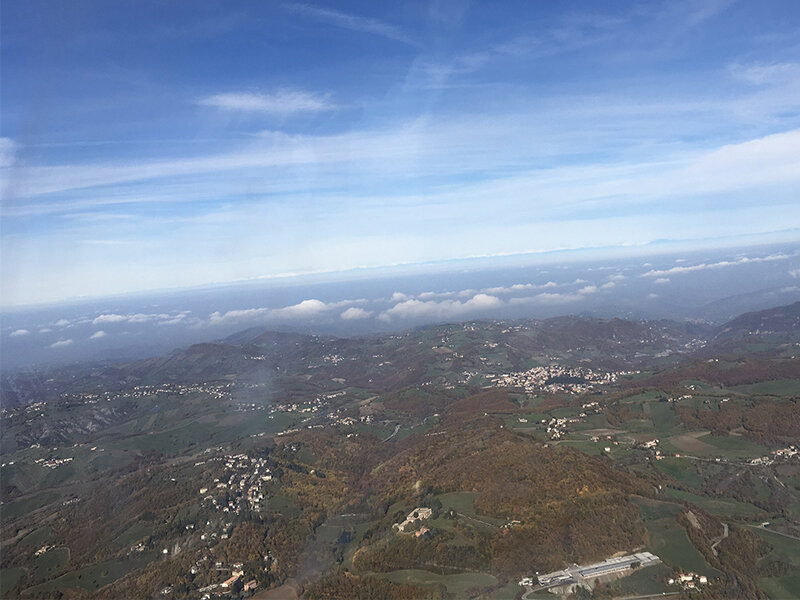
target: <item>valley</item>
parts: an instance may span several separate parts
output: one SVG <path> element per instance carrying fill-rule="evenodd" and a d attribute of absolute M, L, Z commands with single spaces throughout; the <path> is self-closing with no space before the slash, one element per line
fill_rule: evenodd
<path fill-rule="evenodd" d="M 782 598 L 800 595 L 800 408 L 800 303 L 738 318 L 720 327 L 697 323 L 563 317 L 541 321 L 476 321 L 424 327 L 399 333 L 344 338 L 248 330 L 215 343 L 199 344 L 163 357 L 109 366 L 70 366 L 43 372 L 6 375 L 3 382 L 1 491 L 2 597 L 305 598 L 554 598 L 553 594 L 612 599 L 653 593 L 688 598 Z M 586 587 L 546 591 L 522 580 L 644 551 L 659 560 L 633 567 L 625 577 L 587 579 Z"/>

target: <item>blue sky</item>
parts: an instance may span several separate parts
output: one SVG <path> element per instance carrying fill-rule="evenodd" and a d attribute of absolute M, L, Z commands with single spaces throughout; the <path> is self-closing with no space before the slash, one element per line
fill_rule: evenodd
<path fill-rule="evenodd" d="M 594 246 L 640 246 L 659 239 L 780 241 L 800 238 L 800 6 L 795 2 L 706 2 L 307 3 L 251 2 L 5 2 L 2 17 L 1 245 L 0 285 L 5 306 L 280 275 Z"/>

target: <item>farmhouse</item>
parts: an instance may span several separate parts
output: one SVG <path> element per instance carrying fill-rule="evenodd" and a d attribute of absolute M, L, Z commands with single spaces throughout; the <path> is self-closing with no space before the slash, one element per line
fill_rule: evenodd
<path fill-rule="evenodd" d="M 407 531 L 416 521 L 430 518 L 432 514 L 432 509 L 423 507 L 412 510 L 401 524 L 396 524 L 393 526 L 402 532 Z"/>

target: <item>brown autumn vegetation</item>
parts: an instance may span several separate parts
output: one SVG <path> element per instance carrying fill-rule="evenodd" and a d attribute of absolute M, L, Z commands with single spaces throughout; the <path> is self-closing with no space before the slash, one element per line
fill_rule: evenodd
<path fill-rule="evenodd" d="M 676 406 L 675 412 L 688 429 L 708 429 L 718 435 L 725 435 L 735 430 L 740 430 L 742 434 L 760 442 L 770 442 L 793 441 L 800 438 L 800 404 L 796 398 L 782 403 L 768 398 L 747 404 L 735 402 L 724 403 L 718 408 L 694 408 L 684 405 Z"/>
<path fill-rule="evenodd" d="M 303 597 L 309 600 L 383 600 L 389 598 L 400 600 L 415 600 L 420 599 L 439 600 L 447 597 L 446 591 L 441 587 L 427 586 L 423 587 L 406 584 L 397 584 L 375 577 L 363 577 L 349 573 L 333 573 L 306 587 Z"/>
<path fill-rule="evenodd" d="M 783 379 L 797 378 L 800 371 L 800 358 L 787 359 L 749 358 L 733 359 L 729 361 L 710 362 L 705 360 L 686 363 L 675 368 L 656 373 L 644 380 L 636 382 L 638 386 L 667 389 L 679 386 L 682 381 L 689 380 L 701 380 L 713 385 L 729 387 Z"/>

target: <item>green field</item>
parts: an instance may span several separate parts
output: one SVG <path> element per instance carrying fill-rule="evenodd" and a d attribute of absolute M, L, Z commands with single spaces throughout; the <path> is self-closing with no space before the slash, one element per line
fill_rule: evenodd
<path fill-rule="evenodd" d="M 469 515 L 475 515 L 474 503 L 478 495 L 476 492 L 452 492 L 439 495 L 437 497 L 442 503 L 442 511 L 452 510 Z"/>
<path fill-rule="evenodd" d="M 657 401 L 661 397 L 666 395 L 665 393 L 659 390 L 648 390 L 648 391 L 637 394 L 623 398 L 621 402 L 628 404 L 647 402 L 653 401 Z"/>
<path fill-rule="evenodd" d="M 511 582 L 506 585 L 494 591 L 487 596 L 488 600 L 514 600 L 521 589 L 519 585 L 515 582 Z"/>
<path fill-rule="evenodd" d="M 6 598 L 7 591 L 14 587 L 19 579 L 25 575 L 26 571 L 24 568 L 18 567 L 14 567 L 10 568 L 0 569 L 0 597 Z"/>
<path fill-rule="evenodd" d="M 719 450 L 721 454 L 729 458 L 749 458 L 767 455 L 769 453 L 768 449 L 741 436 L 716 436 L 709 433 L 698 438 L 699 441 L 714 447 Z"/>
<path fill-rule="evenodd" d="M 576 437 L 569 436 L 571 437 L 559 441 L 558 445 L 575 449 L 588 455 L 595 456 L 604 454 L 604 448 L 607 441 L 593 442 L 584 436 Z"/>
<path fill-rule="evenodd" d="M 158 433 L 146 434 L 141 434 L 127 440 L 127 445 L 140 450 L 157 452 L 169 456 L 176 455 L 191 445 L 203 441 L 219 441 L 219 429 L 214 423 L 201 423 L 197 421 L 193 421 L 179 427 Z"/>
<path fill-rule="evenodd" d="M 4 521 L 26 515 L 35 510 L 53 502 L 59 498 L 59 494 L 52 491 L 48 491 L 36 495 L 32 497 L 11 502 L 3 506 L 0 512 Z"/>
<path fill-rule="evenodd" d="M 459 513 L 478 519 L 483 522 L 488 523 L 494 526 L 500 526 L 506 523 L 505 519 L 484 515 L 477 512 L 474 506 L 478 494 L 473 492 L 453 492 L 440 495 L 436 497 L 442 502 L 442 511 L 452 510 Z M 470 524 L 477 524 L 473 520 Z"/>
<path fill-rule="evenodd" d="M 518 427 L 522 428 L 531 427 L 541 424 L 541 420 L 545 419 L 546 420 L 550 418 L 550 415 L 545 413 L 528 413 L 524 414 L 516 414 L 503 416 L 507 426 Z M 518 422 L 520 418 L 526 419 L 527 423 Z"/>
<path fill-rule="evenodd" d="M 411 428 L 401 428 L 395 437 L 399 440 L 413 435 L 417 435 L 431 429 L 436 425 L 438 420 L 433 418 L 429 418 L 423 423 Z"/>
<path fill-rule="evenodd" d="M 644 405 L 645 409 L 645 413 L 649 415 L 657 432 L 672 432 L 680 428 L 680 423 L 675 413 L 671 403 L 663 402 L 650 402 Z"/>
<path fill-rule="evenodd" d="M 467 573 L 451 575 L 438 575 L 421 569 L 410 569 L 389 572 L 382 576 L 395 583 L 421 585 L 426 586 L 444 584 L 448 592 L 456 598 L 464 598 L 468 597 L 467 591 L 473 588 L 481 588 L 493 586 L 497 584 L 496 578 L 486 573 Z"/>
<path fill-rule="evenodd" d="M 612 582 L 610 586 L 614 591 L 616 596 L 636 596 L 650 594 L 659 594 L 669 590 L 665 582 L 670 576 L 672 572 L 670 568 L 664 564 L 659 564 L 636 570 L 632 574 Z"/>
<path fill-rule="evenodd" d="M 689 501 L 699 506 L 714 515 L 726 517 L 760 517 L 765 515 L 764 511 L 753 505 L 732 499 L 722 498 L 713 498 L 702 496 L 681 490 L 670 488 L 665 492 L 669 496 Z"/>
<path fill-rule="evenodd" d="M 693 463 L 689 460 L 670 457 L 666 457 L 662 460 L 653 462 L 655 468 L 684 485 L 698 489 L 703 486 L 704 480 L 700 473 L 697 472 Z"/>
<path fill-rule="evenodd" d="M 36 529 L 20 540 L 19 545 L 37 549 L 43 545 L 49 538 L 51 534 L 51 530 L 49 526 L 45 526 Z"/>
<path fill-rule="evenodd" d="M 647 522 L 646 526 L 650 535 L 649 550 L 660 557 L 665 563 L 671 567 L 704 574 L 720 575 L 717 571 L 709 566 L 694 546 L 690 542 L 684 530 L 672 519 L 664 519 L 656 521 Z"/>
<path fill-rule="evenodd" d="M 38 581 L 43 581 L 62 571 L 69 564 L 70 554 L 69 549 L 65 547 L 60 547 L 49 550 L 35 559 L 34 579 Z"/>
<path fill-rule="evenodd" d="M 762 562 L 779 561 L 790 563 L 800 568 L 800 541 L 756 526 L 750 526 L 749 529 L 755 532 L 771 546 L 772 550 L 767 556 L 762 559 Z"/>
<path fill-rule="evenodd" d="M 761 587 L 773 600 L 791 600 L 800 598 L 800 575 L 788 575 L 788 576 L 769 578 L 761 578 L 757 581 Z"/>
<path fill-rule="evenodd" d="M 137 521 L 122 533 L 113 541 L 113 545 L 116 549 L 123 550 L 134 544 L 143 538 L 150 535 L 153 531 L 153 527 L 152 523 L 144 521 Z"/>
<path fill-rule="evenodd" d="M 681 512 L 682 507 L 676 504 L 669 502 L 664 502 L 641 498 L 636 498 L 632 501 L 638 506 L 644 520 L 648 521 L 652 521 L 670 517 L 675 517 Z"/>
<path fill-rule="evenodd" d="M 300 513 L 296 502 L 291 498 L 284 496 L 277 495 L 275 496 L 269 497 L 266 503 L 266 510 L 270 512 L 275 512 L 280 513 L 288 517 L 293 517 Z"/>
<path fill-rule="evenodd" d="M 773 562 L 786 563 L 794 567 L 795 572 L 800 571 L 800 541 L 759 527 L 749 526 L 750 530 L 756 533 L 771 546 L 771 551 L 759 561 L 759 566 L 763 567 Z M 759 579 L 759 583 L 766 592 L 775 600 L 780 600 L 794 598 L 800 598 L 800 575 L 790 574 L 779 577 L 767 577 Z"/>
<path fill-rule="evenodd" d="M 107 561 L 67 573 L 59 577 L 27 589 L 24 593 L 29 593 L 35 595 L 43 595 L 62 590 L 73 588 L 82 588 L 91 592 L 114 581 L 130 571 L 142 567 L 157 557 L 155 552 L 138 553 L 135 558 L 127 560 L 115 560 Z"/>
<path fill-rule="evenodd" d="M 755 395 L 770 395 L 790 397 L 800 395 L 800 380 L 796 379 L 788 379 L 784 380 L 776 380 L 753 384 L 737 386 L 730 389 L 740 393 Z"/>
<path fill-rule="evenodd" d="M 677 523 L 675 516 L 681 511 L 682 507 L 664 502 L 635 500 L 636 504 L 640 507 L 649 536 L 648 550 L 660 557 L 666 565 L 672 568 L 678 568 L 712 576 L 719 576 L 720 572 L 708 565 L 699 552 L 691 543 L 684 529 Z"/>
<path fill-rule="evenodd" d="M 232 413 L 211 415 L 188 422 L 181 426 L 152 433 L 140 433 L 127 438 L 118 445 L 124 448 L 158 452 L 168 456 L 177 455 L 198 444 L 221 443 L 232 441 L 262 432 L 275 433 L 293 425 L 299 420 L 298 416 L 285 413 L 278 413 L 271 419 L 267 419 L 263 413 L 257 413 L 254 418 L 251 413 Z"/>

